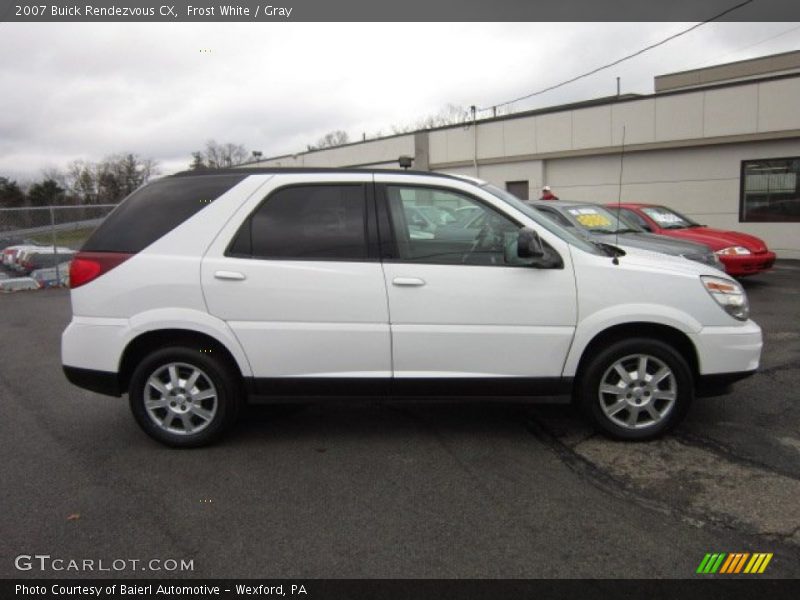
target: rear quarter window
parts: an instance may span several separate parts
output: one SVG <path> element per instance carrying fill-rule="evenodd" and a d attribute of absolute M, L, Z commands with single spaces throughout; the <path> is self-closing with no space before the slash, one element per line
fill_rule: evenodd
<path fill-rule="evenodd" d="M 120 204 L 92 234 L 81 249 L 87 252 L 114 252 L 135 253 L 141 251 L 198 212 L 243 180 L 248 174 L 229 174 L 167 177 L 148 184 L 134 192 L 125 199 Z"/>
<path fill-rule="evenodd" d="M 366 207 L 365 188 L 363 184 L 315 184 L 286 187 L 273 192 L 245 221 L 228 248 L 227 255 L 241 258 L 303 260 L 365 260 L 367 256 Z"/>

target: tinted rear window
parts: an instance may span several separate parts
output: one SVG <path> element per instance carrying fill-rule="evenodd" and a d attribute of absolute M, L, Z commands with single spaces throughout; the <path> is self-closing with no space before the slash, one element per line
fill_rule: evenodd
<path fill-rule="evenodd" d="M 248 173 L 237 174 L 209 175 L 165 178 L 146 185 L 128 196 L 105 220 L 93 233 L 82 247 L 82 251 L 136 253 L 148 246 L 201 210 L 245 178 Z"/>
<path fill-rule="evenodd" d="M 367 256 L 366 229 L 366 199 L 364 186 L 360 184 L 317 184 L 279 189 L 266 199 L 243 224 L 229 248 L 228 255 L 233 256 L 272 259 L 340 260 L 364 260 Z"/>

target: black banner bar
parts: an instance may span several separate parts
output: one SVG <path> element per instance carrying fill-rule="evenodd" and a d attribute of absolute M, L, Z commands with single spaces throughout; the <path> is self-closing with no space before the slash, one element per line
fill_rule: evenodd
<path fill-rule="evenodd" d="M 111 579 L 35 580 L 5 580 L 0 583 L 0 597 L 4 600 L 27 598 L 47 600 L 69 600 L 91 598 L 111 599 L 160 600 L 180 597 L 204 600 L 246 598 L 288 598 L 308 600 L 372 599 L 379 600 L 508 600 L 520 598 L 541 600 L 556 599 L 584 600 L 595 599 L 607 600 L 641 598 L 656 600 L 700 598 L 704 600 L 734 600 L 759 597 L 780 600 L 797 597 L 800 586 L 796 580 L 774 580 L 741 576 L 680 580 L 365 580 L 115 580 Z"/>
<path fill-rule="evenodd" d="M 229 2 L 202 0 L 185 1 L 155 0 L 0 0 L 0 21 L 19 22 L 289 22 L 502 22 L 529 21 L 533 22 L 704 21 L 738 5 L 743 5 L 719 19 L 726 21 L 800 21 L 800 2 L 794 0 L 674 0 L 659 2 L 636 0 L 326 0 L 236 0 Z"/>

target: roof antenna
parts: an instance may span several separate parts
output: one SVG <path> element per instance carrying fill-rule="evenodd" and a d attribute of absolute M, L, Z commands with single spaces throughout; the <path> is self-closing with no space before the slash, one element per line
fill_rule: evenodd
<path fill-rule="evenodd" d="M 623 172 L 625 148 L 625 142 L 626 126 L 623 124 L 622 135 L 619 175 L 618 194 L 618 199 L 617 222 L 615 230 L 615 246 L 618 246 L 619 229 L 620 227 L 621 194 L 623 178 Z M 619 260 L 616 253 L 612 260 L 613 265 L 619 265 Z"/>

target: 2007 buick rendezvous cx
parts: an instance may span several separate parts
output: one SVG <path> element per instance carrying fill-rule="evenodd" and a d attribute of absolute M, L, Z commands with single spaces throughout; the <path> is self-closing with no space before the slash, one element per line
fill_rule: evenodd
<path fill-rule="evenodd" d="M 62 361 L 67 378 L 78 386 L 117 397 L 127 391 L 136 422 L 155 439 L 172 446 L 197 446 L 211 442 L 231 425 L 243 400 L 311 396 L 504 396 L 571 395 L 598 427 L 615 438 L 638 440 L 660 435 L 682 419 L 696 393 L 721 387 L 756 371 L 762 346 L 761 329 L 748 318 L 748 300 L 739 284 L 719 271 L 687 259 L 588 242 L 571 234 L 502 190 L 479 180 L 421 172 L 346 170 L 239 170 L 177 174 L 155 181 L 133 193 L 95 231 L 71 264 L 73 319 L 62 335 Z M 409 216 L 418 206 L 433 207 L 444 225 L 423 235 Z M 460 232 L 456 217 L 464 207 L 481 214 L 480 227 Z"/>

